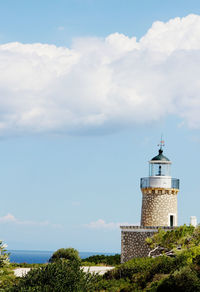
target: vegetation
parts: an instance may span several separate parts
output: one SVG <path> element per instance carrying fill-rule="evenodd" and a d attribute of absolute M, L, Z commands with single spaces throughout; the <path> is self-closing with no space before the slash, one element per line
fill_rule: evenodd
<path fill-rule="evenodd" d="M 61 259 L 63 259 L 71 261 L 76 260 L 80 260 L 79 254 L 77 250 L 73 248 L 63 248 L 59 249 L 55 252 L 53 254 L 49 260 L 50 264 L 51 263 L 55 262 Z"/>
<path fill-rule="evenodd" d="M 180 227 L 170 231 L 166 232 L 162 229 L 159 229 L 158 233 L 157 233 L 152 237 L 151 238 L 147 238 L 146 242 L 149 244 L 152 249 L 152 250 L 149 255 L 150 256 L 156 253 L 156 255 L 161 255 L 165 254 L 169 256 L 175 256 L 180 252 L 189 248 L 191 248 L 195 246 L 199 246 L 200 242 L 200 227 L 196 228 L 193 226 L 189 226 L 183 225 L 185 226 L 180 226 Z"/>
<path fill-rule="evenodd" d="M 46 264 L 38 263 L 29 263 L 23 262 L 25 263 L 11 263 L 10 266 L 11 267 L 14 269 L 19 268 L 36 268 L 43 267 L 43 266 L 48 264 L 44 263 Z"/>
<path fill-rule="evenodd" d="M 15 281 L 15 277 L 12 269 L 10 266 L 9 257 L 9 253 L 7 253 L 6 248 L 7 247 L 5 243 L 4 245 L 2 241 L 0 241 L 0 291 L 5 291 L 5 288 L 8 287 L 12 286 Z"/>
<path fill-rule="evenodd" d="M 3 267 L 9 264 L 9 252 L 8 254 L 6 248 L 7 246 L 5 243 L 4 245 L 2 241 L 0 241 L 0 267 Z"/>
<path fill-rule="evenodd" d="M 171 231 L 165 232 L 161 230 L 151 238 L 146 240 L 151 247 L 153 252 L 157 251 L 157 254 L 150 253 L 150 256 L 146 258 L 139 258 L 133 259 L 128 262 L 118 266 L 113 270 L 106 273 L 101 281 L 98 282 L 95 288 L 95 291 L 157 291 L 200 291 L 200 227 L 195 228 L 191 226 L 182 226 Z"/>
<path fill-rule="evenodd" d="M 81 261 L 78 255 L 78 252 L 73 249 L 61 249 L 54 253 L 55 255 L 49 264 L 36 266 L 23 278 L 15 278 L 8 260 L 8 256 L 4 250 L 5 257 L 2 258 L 0 272 L 0 291 L 19 291 L 23 292 L 28 291 L 44 292 L 59 291 L 88 292 L 93 291 L 128 292 L 137 291 L 166 292 L 175 291 L 200 292 L 200 225 L 196 228 L 189 226 L 182 226 L 166 232 L 161 229 L 152 238 L 148 238 L 147 242 L 152 249 L 147 258 L 135 258 L 123 264 L 119 264 L 119 255 L 111 256 L 96 256 L 90 257 Z M 111 265 L 116 265 L 115 269 L 108 272 L 103 276 L 96 276 L 89 273 L 84 273 L 81 267 L 85 263 Z"/>
<path fill-rule="evenodd" d="M 82 265 L 98 265 L 115 266 L 120 264 L 120 256 L 119 254 L 115 254 L 115 255 L 98 255 L 87 257 L 89 258 L 82 259 Z"/>
<path fill-rule="evenodd" d="M 41 268 L 33 269 L 24 277 L 21 278 L 18 283 L 17 283 L 9 290 L 15 292 L 21 291 L 22 292 L 28 291 L 47 292 L 61 292 L 70 291 L 68 292 L 94 291 L 93 288 L 94 284 L 97 280 L 97 277 L 89 273 L 84 273 L 80 266 L 80 260 L 75 259 L 71 261 L 67 260 L 62 260 L 60 259 Z"/>

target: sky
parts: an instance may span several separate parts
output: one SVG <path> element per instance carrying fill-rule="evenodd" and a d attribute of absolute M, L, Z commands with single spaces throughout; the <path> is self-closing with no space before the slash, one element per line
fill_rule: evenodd
<path fill-rule="evenodd" d="M 200 119 L 200 1 L 110 0 L 58 0 L 0 1 L 0 183 L 1 200 L 0 209 L 0 238 L 8 244 L 8 249 L 29 250 L 55 250 L 62 247 L 74 247 L 80 251 L 103 252 L 120 252 L 120 224 L 139 224 L 140 218 L 142 197 L 139 185 L 141 177 L 148 176 L 148 161 L 157 154 L 161 133 L 165 141 L 164 154 L 172 160 L 172 176 L 180 179 L 180 191 L 178 195 L 178 224 L 188 224 L 191 216 L 196 216 L 200 222 L 199 209 Z"/>

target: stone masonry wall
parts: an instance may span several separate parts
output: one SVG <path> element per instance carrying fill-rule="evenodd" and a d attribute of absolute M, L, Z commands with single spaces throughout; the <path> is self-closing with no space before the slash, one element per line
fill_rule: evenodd
<path fill-rule="evenodd" d="M 177 195 L 178 191 L 176 190 L 171 189 L 167 190 L 157 189 L 142 189 L 143 196 L 142 203 L 141 222 L 141 226 L 169 226 L 169 214 L 173 214 L 175 222 L 174 221 L 174 226 L 177 226 Z"/>
<path fill-rule="evenodd" d="M 149 252 L 151 251 L 150 247 L 146 244 L 145 239 L 152 236 L 157 232 L 160 227 L 153 227 L 145 228 L 138 226 L 121 226 L 121 262 L 123 263 L 133 258 L 143 257 L 147 257 Z M 169 230 L 172 228 L 168 227 L 163 227 L 163 229 Z"/>

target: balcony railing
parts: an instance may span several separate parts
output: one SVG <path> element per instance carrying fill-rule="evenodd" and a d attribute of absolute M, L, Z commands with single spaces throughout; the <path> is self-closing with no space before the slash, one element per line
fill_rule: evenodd
<path fill-rule="evenodd" d="M 180 180 L 175 178 L 172 178 L 172 188 L 175 189 L 179 189 L 180 185 Z"/>
<path fill-rule="evenodd" d="M 167 177 L 162 177 L 156 176 L 158 177 L 149 177 L 141 178 L 140 183 L 140 188 L 168 188 L 179 189 L 180 182 L 179 179 Z"/>

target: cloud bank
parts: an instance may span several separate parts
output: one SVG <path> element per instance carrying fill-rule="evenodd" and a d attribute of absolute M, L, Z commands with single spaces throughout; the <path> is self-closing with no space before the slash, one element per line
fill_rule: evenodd
<path fill-rule="evenodd" d="M 15 133 L 41 133 L 46 132 L 73 133 L 94 130 L 112 130 L 129 126 L 154 122 L 169 115 L 174 115 L 181 118 L 189 127 L 200 128 L 200 19 L 199 15 L 189 15 L 183 18 L 174 18 L 167 22 L 154 22 L 152 26 L 140 40 L 117 33 L 112 34 L 104 38 L 83 38 L 74 40 L 72 48 L 58 47 L 51 45 L 38 43 L 34 44 L 10 43 L 0 45 L 0 134 Z"/>

